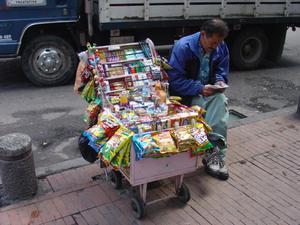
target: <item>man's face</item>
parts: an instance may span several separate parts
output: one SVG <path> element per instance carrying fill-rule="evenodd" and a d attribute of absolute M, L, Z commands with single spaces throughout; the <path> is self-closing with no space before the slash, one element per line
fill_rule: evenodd
<path fill-rule="evenodd" d="M 204 48 L 205 52 L 210 53 L 217 48 L 217 47 L 224 39 L 225 38 L 217 34 L 214 34 L 210 37 L 208 37 L 206 33 L 203 30 L 201 33 L 200 43 L 203 48 Z"/>

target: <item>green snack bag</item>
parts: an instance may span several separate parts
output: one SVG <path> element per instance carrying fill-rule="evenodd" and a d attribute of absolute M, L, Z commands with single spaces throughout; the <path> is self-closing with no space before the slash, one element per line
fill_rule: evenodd
<path fill-rule="evenodd" d="M 126 144 L 128 140 L 130 140 L 134 133 L 128 129 L 122 126 L 116 131 L 116 132 L 103 147 L 100 151 L 101 155 L 101 157 L 105 163 L 110 163 L 112 160 L 117 154 Z"/>
<path fill-rule="evenodd" d="M 117 153 L 115 157 L 112 159 L 111 164 L 114 168 L 115 169 L 119 169 L 123 166 L 122 163 L 124 158 L 128 151 L 128 147 L 129 149 L 130 147 L 131 140 L 129 139 L 128 139 L 121 150 Z"/>
<path fill-rule="evenodd" d="M 127 168 L 130 166 L 130 160 L 131 144 L 131 140 L 128 144 L 128 146 L 125 153 L 124 154 L 122 161 L 122 167 Z"/>
<path fill-rule="evenodd" d="M 94 88 L 94 80 L 90 80 L 86 85 L 83 90 L 81 94 L 81 97 L 84 99 L 88 102 L 90 102 L 94 100 L 96 96 Z"/>

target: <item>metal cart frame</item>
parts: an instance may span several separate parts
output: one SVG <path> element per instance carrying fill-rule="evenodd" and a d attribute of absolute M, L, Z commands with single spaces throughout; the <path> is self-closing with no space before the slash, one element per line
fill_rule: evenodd
<path fill-rule="evenodd" d="M 190 193 L 188 187 L 183 182 L 184 174 L 192 172 L 197 169 L 198 161 L 198 156 L 192 157 L 190 152 L 184 152 L 175 154 L 168 157 L 156 158 L 146 158 L 136 161 L 135 158 L 135 151 L 132 143 L 131 145 L 130 158 L 130 168 L 128 169 L 120 168 L 120 171 L 111 170 L 111 181 L 116 189 L 120 188 L 122 183 L 122 174 L 132 187 L 137 187 L 137 193 L 131 200 L 131 205 L 135 218 L 141 219 L 144 215 L 146 206 L 153 204 L 159 201 L 174 197 L 177 197 L 181 202 L 185 203 L 190 200 Z M 147 202 L 147 184 L 151 182 L 166 179 L 171 177 L 175 178 L 175 193 L 174 193 L 163 198 L 156 199 L 152 201 Z"/>

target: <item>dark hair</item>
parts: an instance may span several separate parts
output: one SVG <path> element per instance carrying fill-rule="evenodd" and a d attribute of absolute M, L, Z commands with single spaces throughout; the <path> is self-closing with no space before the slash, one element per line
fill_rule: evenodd
<path fill-rule="evenodd" d="M 216 18 L 214 19 L 208 20 L 203 23 L 201 29 L 201 31 L 205 31 L 206 35 L 209 37 L 210 37 L 214 34 L 217 34 L 224 38 L 228 35 L 229 29 L 227 25 L 223 20 Z"/>

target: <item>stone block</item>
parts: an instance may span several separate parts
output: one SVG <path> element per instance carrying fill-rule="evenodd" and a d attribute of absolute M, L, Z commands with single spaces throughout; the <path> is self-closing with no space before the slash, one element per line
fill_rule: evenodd
<path fill-rule="evenodd" d="M 2 191 L 3 201 L 8 203 L 12 201 L 22 199 L 26 199 L 36 194 L 37 190 L 37 179 L 36 175 L 32 150 L 32 146 L 31 139 L 28 135 L 19 133 L 13 133 L 0 137 L 0 174 L 2 181 Z"/>

